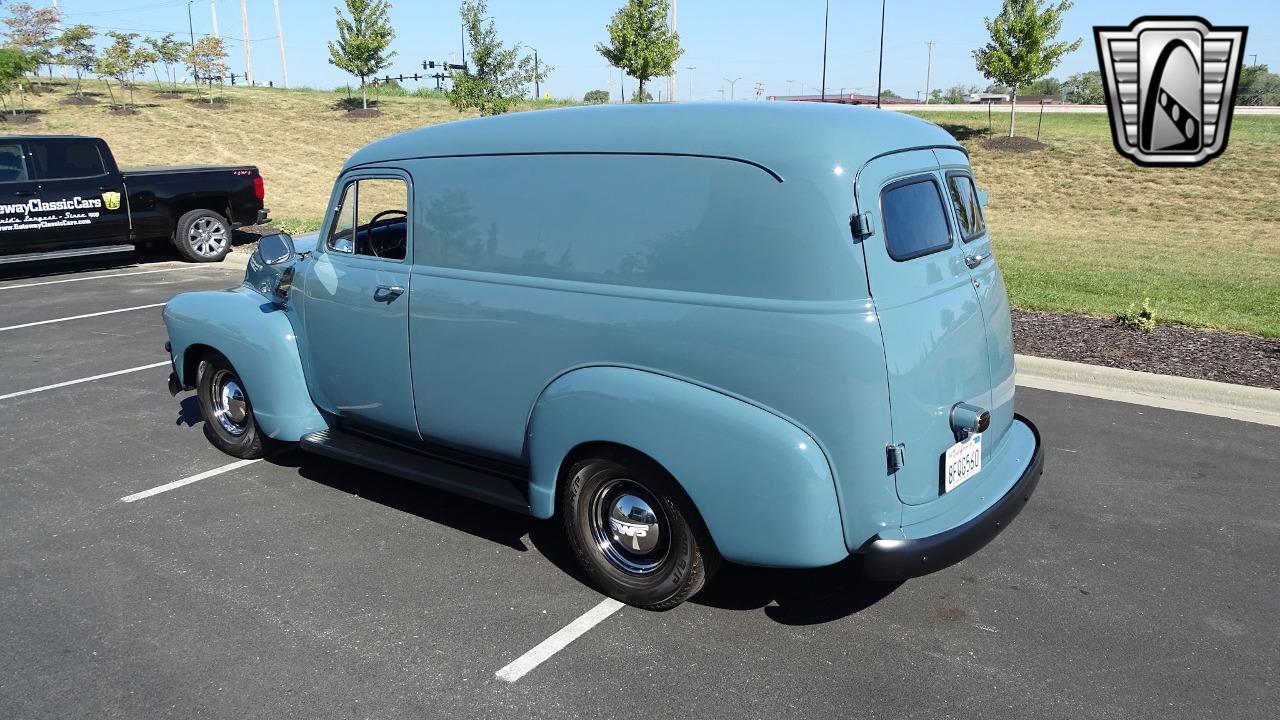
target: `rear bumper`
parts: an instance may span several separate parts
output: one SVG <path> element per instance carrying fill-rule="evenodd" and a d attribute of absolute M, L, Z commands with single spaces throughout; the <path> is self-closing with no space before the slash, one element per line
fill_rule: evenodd
<path fill-rule="evenodd" d="M 256 220 L 256 225 L 262 225 L 268 223 L 270 219 L 270 210 L 266 208 L 262 208 L 257 211 Z"/>
<path fill-rule="evenodd" d="M 1040 435 L 1035 425 L 1024 417 L 1016 415 L 1016 420 L 1025 424 L 1035 437 L 1035 447 L 1031 460 L 1017 481 L 1006 494 L 977 516 L 960 525 L 938 534 L 918 539 L 893 539 L 877 537 L 871 540 L 858 552 L 864 556 L 864 569 L 870 579 L 882 581 L 898 581 L 934 572 L 950 566 L 977 552 L 1001 532 L 1019 514 L 1034 491 L 1043 472 L 1044 456 Z"/>

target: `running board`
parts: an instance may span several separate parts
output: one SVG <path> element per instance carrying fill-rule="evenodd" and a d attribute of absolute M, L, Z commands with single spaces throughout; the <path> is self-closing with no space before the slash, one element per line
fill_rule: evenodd
<path fill-rule="evenodd" d="M 364 467 L 368 469 L 418 482 L 523 514 L 531 514 L 527 492 L 527 483 L 463 466 L 428 455 L 342 430 L 331 429 L 306 435 L 299 441 L 303 450 Z"/>
<path fill-rule="evenodd" d="M 137 248 L 131 244 L 75 249 L 7 255 L 0 255 L 0 264 L 45 260 L 50 260 L 129 252 L 134 252 Z"/>

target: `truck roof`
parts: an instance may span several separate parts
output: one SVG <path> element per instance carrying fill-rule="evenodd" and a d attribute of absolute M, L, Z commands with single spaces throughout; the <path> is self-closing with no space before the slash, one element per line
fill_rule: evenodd
<path fill-rule="evenodd" d="M 947 146 L 963 149 L 949 133 L 933 123 L 902 113 L 842 105 L 747 101 L 736 102 L 606 105 L 522 112 L 424 127 L 376 141 L 353 154 L 345 167 L 403 159 L 449 155 L 569 152 L 609 152 L 707 155 L 746 160 L 777 171 L 816 161 L 826 168 L 833 161 L 855 168 L 876 155 L 910 147 Z"/>

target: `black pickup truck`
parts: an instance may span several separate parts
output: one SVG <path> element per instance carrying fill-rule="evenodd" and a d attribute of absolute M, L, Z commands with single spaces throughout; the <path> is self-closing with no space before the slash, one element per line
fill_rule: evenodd
<path fill-rule="evenodd" d="M 13 262 L 115 252 L 158 241 L 171 242 L 183 258 L 196 262 L 221 261 L 230 248 L 234 227 L 267 222 L 263 180 L 255 166 L 186 166 L 119 169 L 105 140 L 90 137 L 29 135 L 25 136 L 0 136 L 0 264 Z"/>

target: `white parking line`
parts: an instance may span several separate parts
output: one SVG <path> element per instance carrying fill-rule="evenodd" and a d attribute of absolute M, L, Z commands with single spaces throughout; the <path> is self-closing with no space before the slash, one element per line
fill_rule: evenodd
<path fill-rule="evenodd" d="M 0 290 L 27 288 L 55 284 L 67 283 L 112 278 L 141 275 L 165 272 L 170 272 L 187 269 L 198 269 L 206 266 L 192 264 L 183 266 L 149 270 L 101 275 L 35 282 L 13 285 L 0 286 Z"/>
<path fill-rule="evenodd" d="M 515 682 L 576 639 L 623 607 L 624 604 L 611 598 L 607 598 L 597 605 L 497 672 L 495 677 L 508 682 Z"/>
<path fill-rule="evenodd" d="M 61 322 L 101 316 L 106 315 L 153 308 L 161 307 L 166 303 L 157 303 L 145 305 L 98 312 L 80 315 L 33 322 L 5 327 L 0 327 L 1 332 Z"/>
<path fill-rule="evenodd" d="M 154 488 L 123 497 L 120 501 L 130 503 L 181 487 L 255 463 L 260 462 L 261 458 L 255 459 L 241 460 L 179 480 L 168 483 Z"/>
<path fill-rule="evenodd" d="M 101 379 L 169 365 L 169 360 L 155 363 L 74 380 L 66 381 L 54 384 L 16 392 L 0 395 L 0 401 L 50 390 L 93 381 Z"/>

